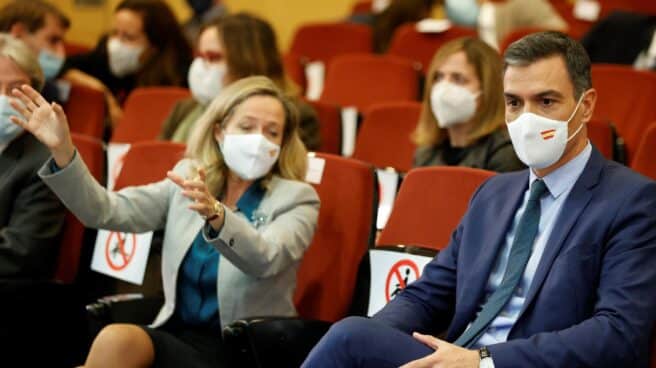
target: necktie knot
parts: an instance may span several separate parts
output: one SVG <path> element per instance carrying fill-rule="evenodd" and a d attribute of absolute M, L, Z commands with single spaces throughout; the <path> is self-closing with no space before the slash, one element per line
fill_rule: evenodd
<path fill-rule="evenodd" d="M 529 198 L 529 201 L 535 201 L 541 199 L 544 194 L 548 192 L 548 189 L 546 185 L 543 180 L 537 179 L 539 180 L 535 180 L 531 186 Z"/>

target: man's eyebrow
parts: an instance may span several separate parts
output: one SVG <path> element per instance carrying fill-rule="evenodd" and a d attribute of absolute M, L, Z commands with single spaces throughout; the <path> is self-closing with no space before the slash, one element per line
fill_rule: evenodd
<path fill-rule="evenodd" d="M 563 94 L 555 90 L 546 90 L 548 91 L 541 92 L 536 95 L 536 97 L 541 98 L 548 97 L 552 97 L 563 98 L 564 96 Z"/>

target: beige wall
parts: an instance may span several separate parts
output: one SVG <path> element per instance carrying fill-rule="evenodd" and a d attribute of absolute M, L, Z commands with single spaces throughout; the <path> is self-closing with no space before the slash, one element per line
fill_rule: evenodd
<path fill-rule="evenodd" d="M 223 0 L 232 12 L 243 11 L 249 11 L 266 19 L 272 23 L 278 35 L 281 48 L 286 51 L 294 31 L 301 24 L 312 21 L 328 21 L 342 19 L 349 14 L 352 5 L 357 0 Z M 99 36 L 111 27 L 111 18 L 113 9 L 121 0 L 105 0 L 103 5 L 97 6 L 75 6 L 75 0 L 47 0 L 57 6 L 71 18 L 72 26 L 66 37 L 69 41 L 91 46 L 95 43 Z M 173 9 L 181 21 L 187 19 L 190 13 L 185 0 L 165 0 Z M 0 7 L 6 4 L 12 0 L 0 0 Z"/>

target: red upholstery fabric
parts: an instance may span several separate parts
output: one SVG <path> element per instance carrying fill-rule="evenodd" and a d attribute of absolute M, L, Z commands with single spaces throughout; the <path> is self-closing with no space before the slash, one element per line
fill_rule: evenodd
<path fill-rule="evenodd" d="M 68 118 L 69 127 L 72 132 L 102 139 L 104 128 L 104 121 L 106 113 L 105 98 L 103 92 L 84 86 L 76 84 L 72 84 L 68 101 L 63 106 L 65 112 Z"/>
<path fill-rule="evenodd" d="M 620 136 L 624 138 L 626 145 L 628 163 L 631 163 L 641 139 L 649 123 L 656 121 L 656 109 L 654 105 L 656 98 L 656 73 L 636 70 L 629 66 L 597 64 L 592 66 L 592 75 L 593 85 L 598 93 L 598 97 L 593 117 L 595 120 L 608 121 L 614 123 Z"/>
<path fill-rule="evenodd" d="M 119 175 L 116 180 L 114 190 L 119 190 L 125 187 L 130 186 L 142 185 L 160 181 L 166 178 L 166 173 L 174 167 L 176 163 L 184 157 L 185 145 L 177 143 L 162 141 L 147 141 L 132 144 L 129 150 L 123 160 L 123 165 Z"/>
<path fill-rule="evenodd" d="M 389 245 L 402 244 L 408 246 L 420 246 L 433 249 L 440 250 L 447 246 L 452 233 L 456 228 L 466 210 L 473 193 L 484 180 L 494 175 L 493 172 L 477 169 L 458 167 L 426 167 L 411 170 L 402 184 L 390 217 L 377 242 L 378 245 Z"/>
<path fill-rule="evenodd" d="M 510 44 L 530 34 L 535 33 L 546 31 L 545 29 L 535 28 L 521 28 L 513 31 L 506 35 L 504 39 L 500 43 L 500 47 L 499 49 L 501 54 L 503 54 Z"/>
<path fill-rule="evenodd" d="M 417 124 L 421 110 L 421 102 L 399 102 L 393 103 L 373 105 L 366 113 L 359 132 L 353 157 L 360 160 L 370 163 L 379 168 L 392 167 L 401 172 L 407 172 L 412 168 L 414 152 L 416 148 L 410 137 Z"/>
<path fill-rule="evenodd" d="M 639 146 L 634 156 L 634 159 L 631 166 L 634 170 L 639 172 L 644 175 L 656 180 L 656 123 L 652 123 L 643 135 Z"/>
<path fill-rule="evenodd" d="M 189 92 L 186 88 L 172 87 L 144 87 L 135 89 L 128 97 L 125 103 L 124 108 L 123 117 L 115 129 L 112 136 L 111 141 L 123 143 L 131 143 L 140 141 L 153 140 L 159 136 L 162 124 L 171 112 L 175 103 L 180 100 L 190 96 Z"/>
<path fill-rule="evenodd" d="M 613 132 L 610 123 L 602 121 L 591 120 L 587 125 L 588 137 L 594 146 L 608 159 L 613 159 L 613 148 L 614 144 L 613 139 Z"/>
<path fill-rule="evenodd" d="M 317 229 L 312 244 L 302 260 L 298 274 L 298 282 L 294 300 L 301 317 L 333 322 L 345 317 L 352 300 L 359 265 L 369 246 L 375 221 L 374 211 L 377 206 L 374 188 L 374 172 L 371 166 L 356 160 L 325 154 L 316 155 L 326 160 L 321 184 L 315 186 L 321 200 L 321 205 Z"/>
<path fill-rule="evenodd" d="M 477 33 L 475 29 L 466 28 L 455 26 L 444 32 L 440 33 L 421 33 L 416 30 L 415 23 L 409 23 L 398 28 L 395 32 L 387 52 L 388 54 L 407 58 L 420 65 L 420 69 L 426 73 L 435 53 L 443 44 L 454 39 L 467 36 L 477 37 Z"/>
<path fill-rule="evenodd" d="M 297 55 L 305 61 L 321 61 L 328 63 L 334 57 L 342 54 L 351 53 L 368 53 L 372 51 L 372 35 L 370 27 L 364 25 L 345 23 L 313 23 L 301 26 L 296 32 L 291 43 L 290 52 Z"/>
<path fill-rule="evenodd" d="M 341 106 L 355 106 L 360 111 L 364 111 L 374 103 L 401 101 L 413 101 L 418 99 L 419 91 L 419 75 L 410 61 L 396 57 L 361 54 L 351 54 L 337 57 L 329 64 L 323 92 L 320 101 Z"/>
<path fill-rule="evenodd" d="M 335 154 L 339 155 L 341 147 L 341 111 L 337 106 L 317 101 L 308 101 L 317 113 L 319 124 L 321 143 L 319 151 L 325 153 Z"/>

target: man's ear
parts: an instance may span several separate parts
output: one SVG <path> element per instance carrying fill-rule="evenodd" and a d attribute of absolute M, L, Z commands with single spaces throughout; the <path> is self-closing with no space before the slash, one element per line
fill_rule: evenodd
<path fill-rule="evenodd" d="M 8 33 L 12 36 L 16 38 L 20 39 L 28 33 L 27 27 L 21 22 L 17 22 L 11 25 Z"/>
<path fill-rule="evenodd" d="M 582 119 L 585 123 L 589 122 L 592 118 L 596 104 L 597 98 L 597 92 L 594 88 L 590 88 L 586 93 L 581 103 L 582 115 Z"/>

